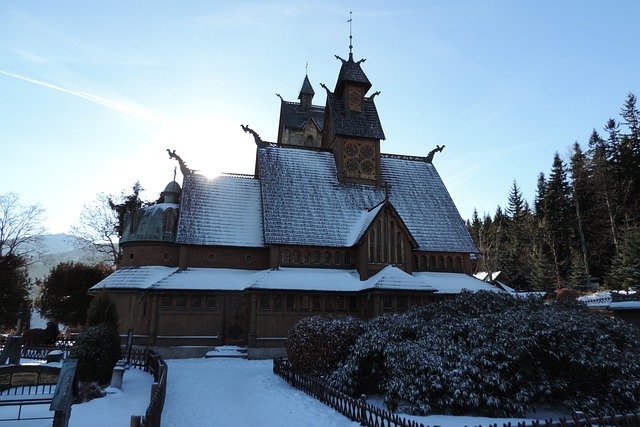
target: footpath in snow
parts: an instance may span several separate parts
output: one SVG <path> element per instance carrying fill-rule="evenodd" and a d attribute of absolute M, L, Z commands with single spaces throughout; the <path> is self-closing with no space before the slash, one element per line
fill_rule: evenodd
<path fill-rule="evenodd" d="M 169 372 L 167 392 L 161 427 L 220 426 L 300 427 L 355 426 L 359 425 L 300 391 L 293 388 L 272 372 L 273 361 L 269 360 L 250 360 L 227 358 L 212 358 L 208 359 L 187 359 L 167 360 Z"/>

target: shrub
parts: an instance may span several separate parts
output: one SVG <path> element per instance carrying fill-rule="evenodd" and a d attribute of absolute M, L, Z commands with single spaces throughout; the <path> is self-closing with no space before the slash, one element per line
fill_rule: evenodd
<path fill-rule="evenodd" d="M 79 381 L 86 382 L 95 381 L 101 384 L 105 384 L 109 382 L 111 378 L 113 368 L 120 358 L 121 353 L 120 338 L 117 330 L 110 326 L 106 325 L 97 325 L 95 326 L 90 326 L 80 333 L 72 350 L 70 357 L 78 359 L 77 373 Z"/>
<path fill-rule="evenodd" d="M 105 290 L 100 290 L 92 300 L 87 313 L 87 319 L 86 326 L 108 325 L 117 330 L 119 322 L 116 306 L 115 305 Z"/>
<path fill-rule="evenodd" d="M 463 293 L 457 298 L 418 308 L 401 315 L 385 316 L 370 320 L 353 346 L 346 361 L 329 376 L 329 383 L 350 394 L 382 392 L 385 404 L 392 410 L 401 409 L 410 413 L 443 413 L 519 417 L 536 405 L 550 402 L 564 405 L 571 410 L 610 412 L 614 411 L 637 410 L 640 404 L 640 333 L 632 325 L 591 312 L 581 303 L 570 301 L 546 303 L 538 299 L 519 298 L 493 292 L 480 292 L 475 294 Z"/>
<path fill-rule="evenodd" d="M 298 372 L 318 376 L 324 375 L 330 372 L 346 359 L 350 348 L 362 330 L 363 324 L 360 320 L 350 317 L 338 317 L 334 318 L 313 316 L 301 320 L 292 326 L 289 332 L 286 344 L 286 353 L 293 369 Z"/>

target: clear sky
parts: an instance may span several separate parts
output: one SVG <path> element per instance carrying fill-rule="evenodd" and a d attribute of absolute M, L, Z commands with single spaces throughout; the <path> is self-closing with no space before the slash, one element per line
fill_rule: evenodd
<path fill-rule="evenodd" d="M 154 200 L 172 178 L 175 164 L 164 150 L 175 149 L 191 168 L 209 172 L 253 173 L 256 144 L 239 126 L 247 123 L 267 141 L 276 140 L 280 99 L 296 101 L 308 65 L 308 75 L 316 93 L 314 104 L 325 105 L 323 82 L 332 90 L 341 64 L 333 55 L 348 56 L 349 14 L 352 10 L 354 59 L 366 58 L 363 68 L 373 85 L 369 93 L 382 91 L 375 101 L 387 139 L 382 142 L 382 152 L 424 156 L 437 145 L 447 145 L 433 160 L 464 220 L 470 218 L 474 209 L 493 214 L 498 205 L 505 206 L 512 181 L 517 180 L 527 200 L 533 201 L 538 173 L 548 173 L 556 150 L 567 160 L 570 146 L 576 141 L 585 144 L 593 128 L 601 130 L 609 116 L 617 119 L 628 92 L 640 95 L 640 63 L 638 29 L 640 2 L 636 0 L 526 1 L 336 1 L 92 1 L 0 0 L 0 158 L 2 162 L 0 195 L 10 191 L 20 194 L 22 204 L 40 203 L 46 210 L 49 232 L 67 232 L 84 205 L 94 202 L 97 192 L 117 193 L 139 181 L 146 190 L 142 197 Z"/>

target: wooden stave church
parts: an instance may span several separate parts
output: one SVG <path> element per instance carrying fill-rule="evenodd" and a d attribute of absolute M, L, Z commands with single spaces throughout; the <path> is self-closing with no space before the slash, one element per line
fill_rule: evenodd
<path fill-rule="evenodd" d="M 91 290 L 107 289 L 119 310 L 121 334 L 133 329 L 136 344 L 152 346 L 167 357 L 199 357 L 212 347 L 227 345 L 246 346 L 250 358 L 282 356 L 287 333 L 293 323 L 310 315 L 350 315 L 365 319 L 433 302 L 469 290 L 498 290 L 494 287 L 470 276 L 473 262 L 478 251 L 432 161 L 440 146 L 424 157 L 381 154 L 380 144 L 385 137 L 374 101 L 379 92 L 366 96 L 372 85 L 351 52 L 347 60 L 337 57 L 342 63 L 334 91 L 322 85 L 326 93 L 325 107 L 313 105 L 314 91 L 306 75 L 297 102 L 288 102 L 282 98 L 277 142 L 267 142 L 245 125 L 243 129 L 253 135 L 257 147 L 255 175 L 224 174 L 212 180 L 188 168 L 175 151 L 168 154 L 178 160 L 183 176 L 183 187 L 173 180 L 162 193 L 163 202 L 128 214 L 121 242 L 123 253 L 122 267 Z"/>

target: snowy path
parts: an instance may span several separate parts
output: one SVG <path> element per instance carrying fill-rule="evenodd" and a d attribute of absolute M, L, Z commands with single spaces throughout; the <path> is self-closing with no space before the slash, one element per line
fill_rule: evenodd
<path fill-rule="evenodd" d="M 305 427 L 347 426 L 354 427 L 359 425 L 307 395 L 293 388 L 273 373 L 271 360 L 251 360 L 217 358 L 219 359 L 190 359 L 166 360 L 169 366 L 168 387 L 162 422 L 162 427 L 220 426 Z"/>

